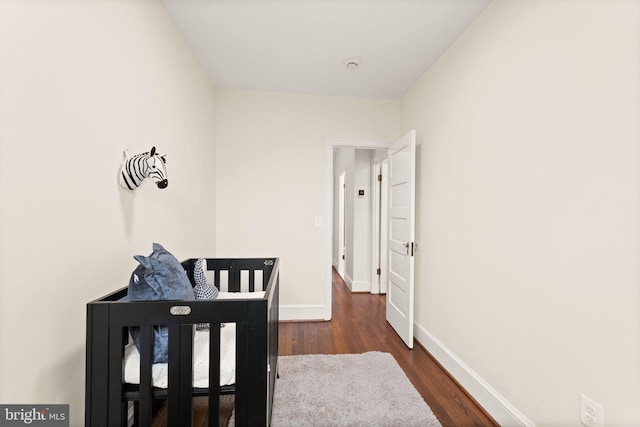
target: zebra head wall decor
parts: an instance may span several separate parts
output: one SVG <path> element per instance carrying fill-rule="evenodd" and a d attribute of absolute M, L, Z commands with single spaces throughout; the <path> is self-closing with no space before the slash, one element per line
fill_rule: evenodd
<path fill-rule="evenodd" d="M 168 187 L 165 165 L 166 161 L 166 155 L 160 155 L 156 152 L 156 148 L 152 147 L 151 151 L 138 154 L 130 158 L 127 151 L 124 152 L 124 160 L 120 170 L 119 183 L 124 189 L 134 190 L 139 187 L 142 181 L 146 178 L 150 178 L 161 189 Z"/>

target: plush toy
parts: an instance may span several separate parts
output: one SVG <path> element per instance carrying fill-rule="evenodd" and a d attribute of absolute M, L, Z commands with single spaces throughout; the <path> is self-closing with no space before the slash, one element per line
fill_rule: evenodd
<path fill-rule="evenodd" d="M 218 288 L 212 285 L 207 284 L 205 272 L 207 271 L 206 263 L 206 259 L 197 259 L 194 266 L 193 274 L 194 288 L 193 288 L 196 301 L 197 300 L 209 300 L 216 299 L 219 293 Z M 199 330 L 210 327 L 208 323 L 200 323 L 195 326 Z"/>
<path fill-rule="evenodd" d="M 128 151 L 124 151 L 124 160 L 120 170 L 119 179 L 119 184 L 124 188 L 130 190 L 134 190 L 139 187 L 145 178 L 150 178 L 161 189 L 168 187 L 168 182 L 165 165 L 166 163 L 166 155 L 158 155 L 154 146 L 151 151 L 139 154 L 129 158 Z"/>

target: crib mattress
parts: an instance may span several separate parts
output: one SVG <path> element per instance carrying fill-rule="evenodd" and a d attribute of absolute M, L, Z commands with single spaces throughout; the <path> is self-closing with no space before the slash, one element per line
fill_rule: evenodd
<path fill-rule="evenodd" d="M 231 385 L 235 383 L 236 327 L 235 323 L 227 323 L 220 331 L 220 386 Z M 193 388 L 209 388 L 209 329 L 195 330 L 193 345 Z M 125 346 L 124 365 L 124 378 L 126 384 L 140 384 L 140 356 L 136 346 L 131 342 Z M 168 388 L 168 363 L 157 363 L 152 365 L 152 386 L 160 388 Z M 233 293 L 221 292 L 217 299 L 247 299 L 252 298 L 259 299 L 264 297 L 264 292 L 251 292 Z"/>

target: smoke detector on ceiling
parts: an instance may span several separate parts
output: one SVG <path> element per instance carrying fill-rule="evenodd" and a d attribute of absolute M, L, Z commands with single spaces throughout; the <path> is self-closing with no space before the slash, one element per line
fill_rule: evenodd
<path fill-rule="evenodd" d="M 350 70 L 354 70 L 358 68 L 359 66 L 359 59 L 357 58 L 349 58 L 345 63 L 345 67 Z"/>

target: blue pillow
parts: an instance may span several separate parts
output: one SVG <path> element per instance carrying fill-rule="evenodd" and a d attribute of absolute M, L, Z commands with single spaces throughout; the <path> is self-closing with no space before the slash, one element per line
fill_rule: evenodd
<path fill-rule="evenodd" d="M 147 257 L 138 255 L 134 257 L 140 264 L 131 275 L 128 292 L 129 300 L 134 301 L 179 300 L 195 300 L 193 289 L 184 269 L 178 260 L 160 244 L 154 243 L 152 253 Z M 156 324 L 153 328 L 153 358 L 152 363 L 168 363 L 168 327 Z M 131 327 L 130 331 L 135 344 L 139 351 L 139 327 Z"/>

